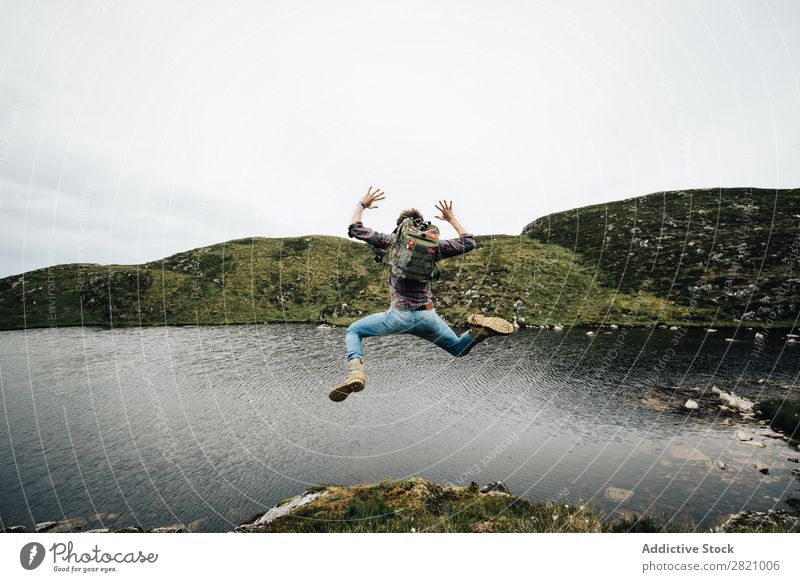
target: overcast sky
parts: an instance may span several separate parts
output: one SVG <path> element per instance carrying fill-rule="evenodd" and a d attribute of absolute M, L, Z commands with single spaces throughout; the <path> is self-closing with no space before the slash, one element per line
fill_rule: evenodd
<path fill-rule="evenodd" d="M 526 223 L 550 212 L 668 189 L 722 186 L 800 187 L 800 1 L 773 1 L 429 2 L 157 2 L 17 0 L 0 4 L 0 276 L 65 262 L 138 263 L 199 246 L 247 236 L 344 235 L 354 204 L 370 185 L 380 185 L 388 195 L 380 209 L 365 213 L 368 225 L 389 230 L 398 211 L 414 205 L 432 217 L 435 200 L 449 198 L 466 229 L 479 234 L 519 233 Z"/>

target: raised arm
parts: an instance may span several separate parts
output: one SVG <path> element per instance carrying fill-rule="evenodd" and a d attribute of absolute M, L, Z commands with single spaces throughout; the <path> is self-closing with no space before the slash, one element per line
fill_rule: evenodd
<path fill-rule="evenodd" d="M 373 191 L 371 186 L 367 193 L 359 202 L 351 218 L 351 222 L 348 228 L 348 237 L 355 238 L 364 241 L 373 246 L 384 249 L 388 247 L 390 243 L 390 235 L 378 232 L 364 226 L 362 222 L 362 218 L 363 210 L 377 208 L 373 203 L 385 198 L 383 191 L 377 188 Z"/>
<path fill-rule="evenodd" d="M 364 209 L 369 209 L 378 208 L 378 206 L 373 206 L 374 202 L 384 199 L 384 192 L 377 188 L 373 191 L 371 185 L 367 192 L 364 196 L 358 203 L 351 219 L 350 224 L 361 222 Z"/>
<path fill-rule="evenodd" d="M 445 201 L 439 201 L 439 203 L 435 205 L 436 209 L 440 212 L 440 215 L 435 217 L 435 218 L 449 222 L 457 232 L 459 236 L 463 236 L 466 232 L 462 226 L 455 217 L 452 208 L 452 201 L 449 202 Z"/>
<path fill-rule="evenodd" d="M 435 207 L 441 213 L 435 218 L 449 222 L 457 232 L 460 238 L 440 241 L 440 250 L 442 258 L 445 258 L 463 254 L 472 250 L 477 246 L 473 235 L 466 232 L 462 226 L 455 217 L 452 208 L 452 201 L 440 201 Z"/>

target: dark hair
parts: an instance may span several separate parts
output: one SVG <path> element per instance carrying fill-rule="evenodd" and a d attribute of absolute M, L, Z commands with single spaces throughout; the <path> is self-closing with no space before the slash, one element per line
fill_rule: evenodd
<path fill-rule="evenodd" d="M 400 225 L 405 219 L 410 217 L 415 218 L 420 220 L 424 220 L 422 213 L 418 210 L 414 208 L 410 208 L 412 209 L 405 210 L 401 212 L 397 220 L 397 225 Z"/>

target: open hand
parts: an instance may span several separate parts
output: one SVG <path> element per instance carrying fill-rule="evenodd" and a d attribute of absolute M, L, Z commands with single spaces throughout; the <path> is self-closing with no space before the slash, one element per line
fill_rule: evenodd
<path fill-rule="evenodd" d="M 372 204 L 377 201 L 382 200 L 385 198 L 383 191 L 376 187 L 374 191 L 371 185 L 367 192 L 361 200 L 363 203 L 365 208 L 374 209 L 379 207 Z"/>
<path fill-rule="evenodd" d="M 439 203 L 435 205 L 436 209 L 440 212 L 440 216 L 435 216 L 435 218 L 449 222 L 451 222 L 455 217 L 452 208 L 452 201 L 449 202 L 445 201 L 439 201 Z"/>

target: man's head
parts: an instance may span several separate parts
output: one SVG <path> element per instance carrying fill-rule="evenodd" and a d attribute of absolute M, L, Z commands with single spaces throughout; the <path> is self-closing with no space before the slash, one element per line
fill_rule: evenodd
<path fill-rule="evenodd" d="M 405 219 L 410 217 L 415 218 L 420 220 L 424 220 L 422 213 L 418 210 L 414 208 L 406 210 L 401 212 L 397 220 L 397 225 L 400 225 Z"/>

